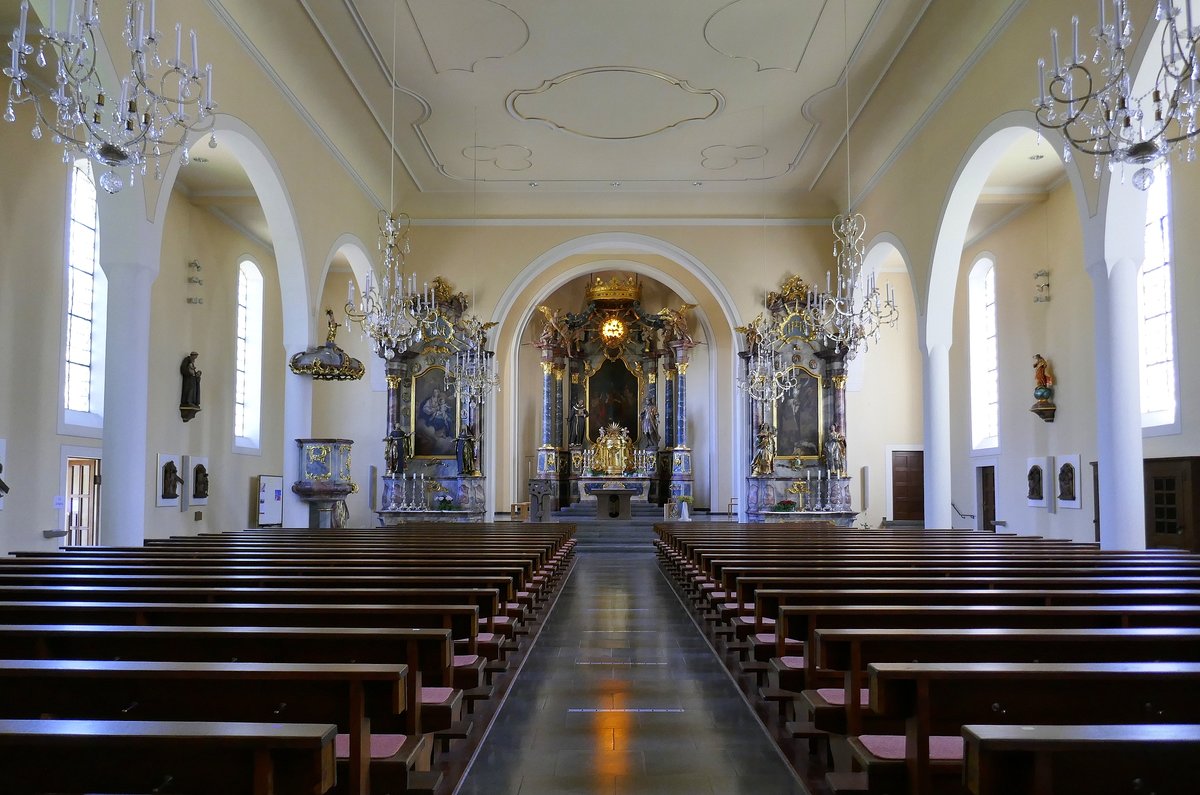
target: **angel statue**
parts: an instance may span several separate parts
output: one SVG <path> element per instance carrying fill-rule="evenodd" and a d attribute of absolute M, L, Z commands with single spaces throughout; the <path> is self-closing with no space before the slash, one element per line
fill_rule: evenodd
<path fill-rule="evenodd" d="M 542 304 L 538 309 L 545 316 L 546 320 L 538 344 L 545 346 L 552 346 L 557 342 L 562 344 L 565 348 L 568 356 L 572 355 L 572 345 L 574 341 L 574 334 L 567 328 L 565 315 L 559 308 L 552 309 Z"/>
<path fill-rule="evenodd" d="M 498 322 L 484 322 L 476 316 L 470 315 L 463 318 L 464 333 L 466 337 L 474 342 L 479 350 L 486 350 L 486 340 L 488 331 L 492 328 L 498 325 Z"/>
<path fill-rule="evenodd" d="M 663 328 L 667 331 L 669 336 L 688 345 L 693 345 L 694 341 L 688 330 L 688 325 L 686 317 L 686 313 L 695 308 L 695 304 L 683 303 L 677 311 L 666 307 L 657 312 L 663 323 Z"/>
<path fill-rule="evenodd" d="M 746 352 L 753 357 L 757 352 L 758 347 L 763 340 L 763 334 L 760 327 L 765 323 L 761 314 L 746 325 L 735 327 L 735 331 L 745 336 Z"/>

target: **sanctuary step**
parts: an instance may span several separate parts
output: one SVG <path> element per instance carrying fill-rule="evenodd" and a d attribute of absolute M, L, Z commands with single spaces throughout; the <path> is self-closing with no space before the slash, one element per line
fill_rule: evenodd
<path fill-rule="evenodd" d="M 590 500 L 578 502 L 554 512 L 553 516 L 558 519 L 566 520 L 595 519 L 596 513 L 595 503 Z M 663 506 L 645 503 L 633 502 L 630 506 L 631 518 L 636 519 L 656 519 L 661 521 L 663 517 Z"/>

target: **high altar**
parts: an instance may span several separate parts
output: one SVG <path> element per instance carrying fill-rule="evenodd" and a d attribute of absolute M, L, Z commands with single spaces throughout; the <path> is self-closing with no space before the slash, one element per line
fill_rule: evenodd
<path fill-rule="evenodd" d="M 688 440 L 686 372 L 694 342 L 688 331 L 687 317 L 691 304 L 647 313 L 641 305 L 641 286 L 635 276 L 616 275 L 607 281 L 597 276 L 588 283 L 583 310 L 577 313 L 541 306 L 545 322 L 537 346 L 541 353 L 542 380 L 541 443 L 537 451 L 537 473 L 530 478 L 531 518 L 539 519 L 551 506 L 593 501 L 599 518 L 629 518 L 631 503 L 657 504 L 693 494 L 692 452 Z"/>
<path fill-rule="evenodd" d="M 797 276 L 786 279 L 779 290 L 766 295 L 766 313 L 738 330 L 744 335 L 742 387 L 747 391 L 749 406 L 749 475 L 746 479 L 746 517 L 751 522 L 805 521 L 851 527 L 857 515 L 851 508 L 851 481 L 846 466 L 846 443 L 847 439 L 845 349 L 824 344 L 821 339 L 805 332 L 798 313 L 808 300 L 809 287 Z M 751 389 L 756 379 L 762 380 L 764 368 L 782 375 L 783 390 Z M 779 350 L 765 351 L 763 340 L 769 338 L 779 343 Z"/>

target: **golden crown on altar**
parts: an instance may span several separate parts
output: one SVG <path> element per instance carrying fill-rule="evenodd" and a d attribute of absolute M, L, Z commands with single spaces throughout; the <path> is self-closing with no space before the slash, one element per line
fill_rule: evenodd
<path fill-rule="evenodd" d="M 634 275 L 623 277 L 619 275 L 615 275 L 607 282 L 600 276 L 595 277 L 589 284 L 586 291 L 586 300 L 599 303 L 606 302 L 610 303 L 619 302 L 639 302 L 641 297 L 641 286 Z"/>

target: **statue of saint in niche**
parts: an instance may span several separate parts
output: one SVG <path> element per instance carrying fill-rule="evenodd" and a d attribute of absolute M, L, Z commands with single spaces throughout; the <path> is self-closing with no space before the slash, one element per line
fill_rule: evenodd
<path fill-rule="evenodd" d="M 1039 501 L 1044 499 L 1043 482 L 1043 471 L 1040 466 L 1034 465 L 1029 468 L 1027 477 L 1028 483 L 1027 500 Z"/>
<path fill-rule="evenodd" d="M 183 482 L 183 478 L 179 475 L 177 465 L 174 460 L 169 460 L 163 465 L 162 474 L 162 490 L 161 495 L 162 499 L 177 499 L 179 495 L 178 490 L 179 485 Z"/>
<path fill-rule="evenodd" d="M 181 417 L 185 423 L 193 418 L 200 410 L 200 387 L 201 371 L 196 368 L 195 361 L 199 354 L 192 350 L 182 361 L 180 365 L 180 372 L 182 379 L 180 406 Z"/>
<path fill-rule="evenodd" d="M 1075 467 L 1070 463 L 1066 463 L 1061 466 L 1058 473 L 1058 484 L 1059 488 L 1058 499 L 1062 501 L 1072 502 L 1076 500 L 1076 476 Z"/>

